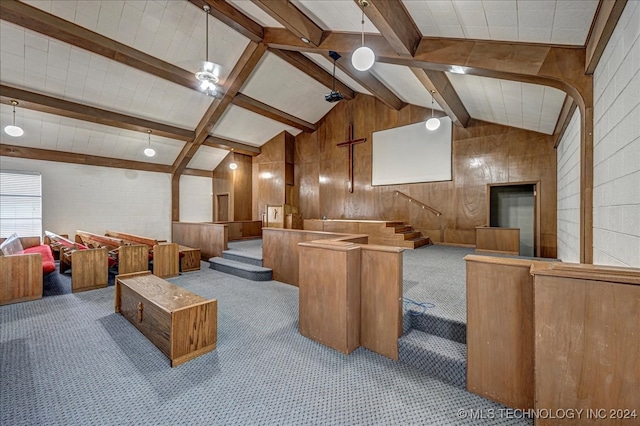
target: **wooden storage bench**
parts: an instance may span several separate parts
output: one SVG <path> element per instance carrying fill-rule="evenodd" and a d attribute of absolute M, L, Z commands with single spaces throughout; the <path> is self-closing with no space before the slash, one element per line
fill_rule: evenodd
<path fill-rule="evenodd" d="M 115 310 L 126 318 L 170 359 L 172 368 L 215 349 L 217 338 L 217 300 L 207 300 L 145 271 L 117 276 L 115 283 Z"/>

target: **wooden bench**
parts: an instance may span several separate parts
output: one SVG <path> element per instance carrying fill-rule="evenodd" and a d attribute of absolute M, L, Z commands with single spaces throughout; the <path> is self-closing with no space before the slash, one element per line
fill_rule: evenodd
<path fill-rule="evenodd" d="M 0 305 L 9 304 L 41 299 L 43 291 L 43 277 L 42 256 L 39 254 L 16 254 L 14 255 L 0 255 Z M 21 237 L 20 240 L 23 248 L 33 247 L 40 244 L 40 237 Z M 0 243 L 5 239 L 1 238 Z"/>
<path fill-rule="evenodd" d="M 105 236 L 123 240 L 126 244 L 135 245 L 145 245 L 148 249 L 149 257 L 153 259 L 153 274 L 163 278 L 174 277 L 179 275 L 179 251 L 178 244 L 163 242 L 156 239 L 125 233 L 113 231 L 106 231 Z M 198 270 L 200 266 L 198 261 Z"/>
<path fill-rule="evenodd" d="M 169 358 L 172 368 L 215 349 L 217 340 L 217 300 L 207 300 L 182 288 L 168 282 L 147 271 L 117 276 L 115 283 L 115 311 L 121 314 L 128 320 Z"/>
<path fill-rule="evenodd" d="M 148 247 L 145 245 L 131 245 L 120 239 L 92 233 L 86 231 L 76 230 L 75 242 L 84 244 L 90 247 L 99 248 L 106 248 L 111 256 L 117 258 L 118 273 L 123 274 L 149 270 L 149 260 Z"/>
<path fill-rule="evenodd" d="M 74 242 L 60 235 L 45 230 L 46 239 L 52 250 L 59 252 L 59 269 L 61 273 L 71 269 L 72 293 L 107 287 L 108 283 L 108 277 L 109 257 L 107 249 L 103 248 L 91 248 L 83 244 Z"/>
<path fill-rule="evenodd" d="M 199 248 L 193 248 L 181 245 L 178 245 L 178 249 L 180 256 L 180 268 L 181 272 L 188 272 L 193 271 L 200 270 L 201 266 L 200 264 L 201 260 L 201 252 Z"/>

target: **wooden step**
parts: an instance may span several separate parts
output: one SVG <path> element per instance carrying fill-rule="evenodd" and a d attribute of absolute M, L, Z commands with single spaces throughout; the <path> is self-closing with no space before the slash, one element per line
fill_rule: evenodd
<path fill-rule="evenodd" d="M 402 247 L 413 249 L 426 245 L 431 245 L 432 243 L 429 237 L 425 237 L 421 235 L 420 236 L 409 239 L 402 241 L 398 241 L 398 245 Z"/>
<path fill-rule="evenodd" d="M 400 233 L 413 230 L 413 227 L 408 225 L 399 225 L 394 227 L 394 232 L 396 233 Z"/>
<path fill-rule="evenodd" d="M 421 237 L 422 236 L 421 232 L 410 230 L 411 231 L 406 231 L 395 234 L 398 235 L 402 235 L 403 239 L 406 240 L 411 240 L 417 237 Z"/>
<path fill-rule="evenodd" d="M 386 224 L 387 227 L 403 226 L 404 224 L 404 222 L 398 221 L 390 221 L 386 222 Z"/>

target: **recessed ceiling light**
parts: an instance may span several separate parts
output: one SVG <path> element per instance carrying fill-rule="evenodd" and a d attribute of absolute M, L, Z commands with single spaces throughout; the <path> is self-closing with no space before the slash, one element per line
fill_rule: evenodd
<path fill-rule="evenodd" d="M 311 41 L 304 37 L 301 37 L 301 40 L 305 43 L 309 44 L 310 42 Z"/>

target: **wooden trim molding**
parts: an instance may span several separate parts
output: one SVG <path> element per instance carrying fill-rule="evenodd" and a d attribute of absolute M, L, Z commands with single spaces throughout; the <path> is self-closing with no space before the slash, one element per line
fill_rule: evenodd
<path fill-rule="evenodd" d="M 627 0 L 600 0 L 600 1 L 586 46 L 586 50 L 585 73 L 592 74 L 595 70 L 612 34 L 626 5 Z"/>

